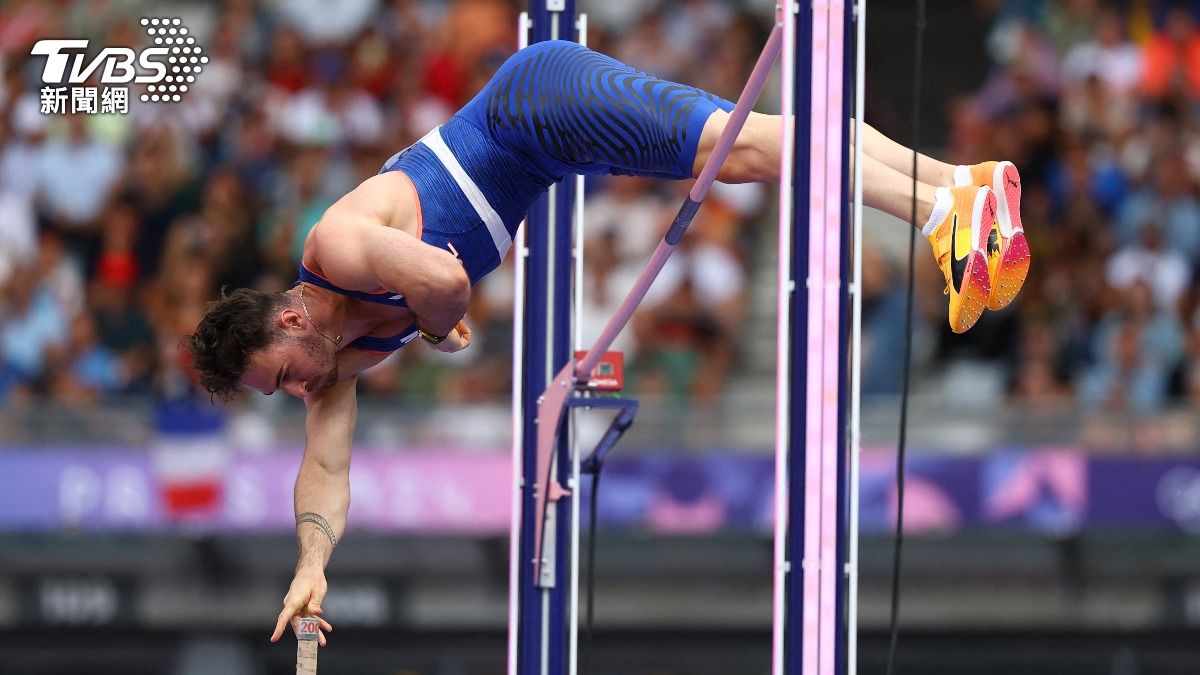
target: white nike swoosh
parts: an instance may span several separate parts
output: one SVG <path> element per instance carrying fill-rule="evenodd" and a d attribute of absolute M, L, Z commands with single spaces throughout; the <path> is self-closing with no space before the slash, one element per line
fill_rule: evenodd
<path fill-rule="evenodd" d="M 404 296 L 401 294 L 396 294 L 391 296 L 387 299 L 392 300 L 397 300 L 404 299 Z"/>

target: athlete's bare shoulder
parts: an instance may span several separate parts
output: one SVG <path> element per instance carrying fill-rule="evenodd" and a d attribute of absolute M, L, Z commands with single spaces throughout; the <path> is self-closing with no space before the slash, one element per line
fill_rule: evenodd
<path fill-rule="evenodd" d="M 320 241 L 334 240 L 350 235 L 353 230 L 366 224 L 392 227 L 416 236 L 420 235 L 420 209 L 415 188 L 408 176 L 398 171 L 392 171 L 370 177 L 330 206 L 306 237 L 302 259 L 305 266 L 317 273 L 321 273 L 318 251 Z"/>
<path fill-rule="evenodd" d="M 407 175 L 399 171 L 390 171 L 375 175 L 365 180 L 331 206 L 322 219 L 336 219 L 338 215 L 351 213 L 368 216 L 381 224 L 406 231 L 411 234 L 418 235 L 419 211 L 415 188 Z"/>

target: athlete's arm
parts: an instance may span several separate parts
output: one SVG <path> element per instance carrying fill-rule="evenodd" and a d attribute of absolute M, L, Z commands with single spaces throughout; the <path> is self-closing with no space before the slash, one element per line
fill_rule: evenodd
<path fill-rule="evenodd" d="M 327 590 L 324 570 L 338 541 L 344 532 L 350 497 L 349 475 L 351 444 L 357 414 L 356 375 L 338 382 L 328 390 L 312 394 L 305 399 L 307 410 L 305 451 L 296 481 L 294 498 L 297 521 L 298 560 L 294 579 L 286 596 L 271 641 L 278 640 L 287 624 L 299 616 L 320 616 L 322 602 Z M 333 628 L 322 619 L 324 629 L 329 632 Z M 325 637 L 320 635 L 320 644 L 325 645 Z"/>
<path fill-rule="evenodd" d="M 389 194 L 395 190 L 385 175 L 370 179 L 327 210 L 313 232 L 316 253 L 322 273 L 332 282 L 340 287 L 370 292 L 382 288 L 403 295 L 422 329 L 439 336 L 449 334 L 466 313 L 471 291 L 469 279 L 459 260 L 448 251 L 428 245 L 405 231 L 389 226 L 395 199 Z"/>

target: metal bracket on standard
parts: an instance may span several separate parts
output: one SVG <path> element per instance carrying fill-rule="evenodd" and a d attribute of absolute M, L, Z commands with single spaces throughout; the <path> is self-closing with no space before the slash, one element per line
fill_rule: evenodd
<path fill-rule="evenodd" d="M 590 409 L 611 409 L 619 411 L 594 449 L 581 463 L 580 472 L 593 475 L 599 471 L 604 461 L 624 433 L 631 426 L 640 404 L 637 399 L 612 398 L 571 397 L 567 402 L 567 407 Z"/>
<path fill-rule="evenodd" d="M 639 404 L 633 399 L 586 397 L 572 394 L 574 390 L 588 391 L 574 380 L 574 362 L 570 362 L 554 379 L 538 402 L 538 454 L 534 549 L 534 582 L 542 584 L 543 553 L 548 505 L 572 493 L 553 478 L 552 471 L 552 450 L 566 408 L 594 408 L 615 409 L 619 411 L 608 429 L 581 467 L 581 471 L 592 473 L 601 465 L 619 439 L 632 423 Z"/>

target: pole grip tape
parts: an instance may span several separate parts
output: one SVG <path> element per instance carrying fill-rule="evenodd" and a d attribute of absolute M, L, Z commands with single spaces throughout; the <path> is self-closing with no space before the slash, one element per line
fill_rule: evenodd
<path fill-rule="evenodd" d="M 297 640 L 310 640 L 314 641 L 318 640 L 320 625 L 319 619 L 315 617 L 299 617 L 297 625 L 296 634 Z"/>
<path fill-rule="evenodd" d="M 701 202 L 693 200 L 689 195 L 681 206 L 676 216 L 668 230 L 664 238 L 667 244 L 675 246 L 682 237 L 699 209 Z"/>

